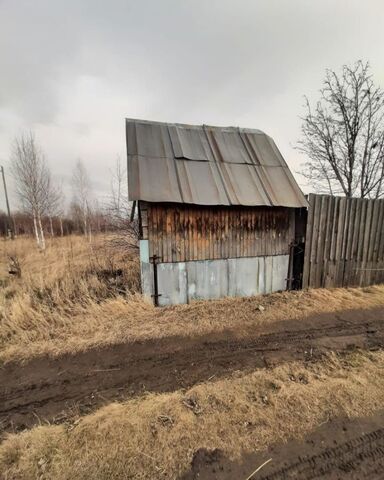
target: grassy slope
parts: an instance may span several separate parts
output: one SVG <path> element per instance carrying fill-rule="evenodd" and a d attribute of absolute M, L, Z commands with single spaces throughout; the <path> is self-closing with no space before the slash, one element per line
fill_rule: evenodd
<path fill-rule="evenodd" d="M 186 392 L 179 391 L 169 394 L 152 395 L 120 404 L 112 404 L 70 425 L 42 426 L 21 434 L 9 436 L 0 447 L 0 470 L 3 479 L 91 479 L 129 479 L 176 478 L 188 468 L 194 452 L 199 448 L 220 448 L 234 458 L 244 451 L 260 450 L 277 441 L 300 436 L 332 417 L 343 415 L 362 416 L 382 407 L 384 400 L 384 352 L 370 354 L 354 353 L 343 359 L 332 357 L 320 364 L 304 366 L 294 363 L 270 370 L 262 370 L 246 375 L 197 386 Z"/>
<path fill-rule="evenodd" d="M 379 286 L 362 289 L 343 289 L 290 292 L 250 298 L 229 298 L 161 309 L 156 309 L 135 292 L 139 289 L 139 270 L 137 258 L 133 255 L 113 249 L 105 237 L 96 238 L 91 246 L 82 236 L 50 240 L 45 254 L 37 252 L 32 239 L 19 239 L 14 242 L 2 242 L 2 247 L 0 280 L 4 288 L 0 289 L 0 360 L 5 361 L 17 359 L 26 360 L 32 356 L 46 353 L 54 355 L 82 350 L 95 346 L 172 335 L 197 335 L 230 329 L 240 336 L 246 336 L 250 329 L 254 332 L 261 323 L 298 318 L 309 314 L 356 308 L 370 308 L 384 305 L 384 286 Z M 124 282 L 128 287 L 128 293 L 122 296 L 119 288 L 100 277 L 100 272 L 105 269 L 112 270 L 122 267 Z M 22 270 L 22 279 L 10 277 L 7 272 L 7 258 L 9 254 L 16 255 L 20 259 Z M 266 308 L 263 312 L 258 309 L 260 304 Z"/>

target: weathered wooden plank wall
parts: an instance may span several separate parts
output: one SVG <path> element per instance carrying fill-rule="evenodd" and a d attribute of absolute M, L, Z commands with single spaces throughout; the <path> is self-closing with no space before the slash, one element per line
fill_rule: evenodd
<path fill-rule="evenodd" d="M 303 287 L 316 288 L 323 287 L 364 286 L 384 282 L 384 200 L 374 200 L 354 198 L 350 199 L 325 195 L 310 194 L 305 249 L 303 280 Z"/>
<path fill-rule="evenodd" d="M 289 254 L 289 245 L 294 239 L 294 209 L 279 207 L 248 207 L 202 206 L 175 204 L 159 204 L 141 203 L 143 238 L 149 238 L 149 256 L 157 255 L 160 262 L 180 262 L 196 260 L 206 260 L 277 255 Z"/>

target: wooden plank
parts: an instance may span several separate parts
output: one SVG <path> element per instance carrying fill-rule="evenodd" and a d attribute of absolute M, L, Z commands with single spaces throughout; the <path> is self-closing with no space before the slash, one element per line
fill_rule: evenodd
<path fill-rule="evenodd" d="M 174 207 L 173 210 L 173 258 L 175 262 L 180 262 L 180 241 L 179 237 L 180 225 L 180 211 L 178 207 Z"/>
<path fill-rule="evenodd" d="M 150 207 L 150 222 L 152 225 L 152 238 L 151 242 L 152 246 L 152 250 L 150 249 L 152 257 L 153 256 L 159 256 L 159 226 L 158 217 L 160 208 L 156 205 L 154 205 Z"/>
<path fill-rule="evenodd" d="M 247 209 L 243 209 L 242 220 L 242 252 L 241 256 L 243 257 L 247 257 L 248 256 L 247 252 L 248 252 L 247 246 L 248 236 L 248 226 Z"/>
<path fill-rule="evenodd" d="M 210 221 L 210 211 L 209 208 L 206 212 L 205 217 L 205 257 L 207 260 L 211 258 L 211 254 L 210 251 L 211 247 L 210 234 L 211 230 Z"/>
<path fill-rule="evenodd" d="M 361 212 L 360 219 L 359 232 L 358 247 L 357 256 L 357 260 L 359 263 L 362 262 L 363 254 L 364 243 L 365 225 L 366 216 L 368 201 L 362 198 L 361 203 Z"/>
<path fill-rule="evenodd" d="M 380 239 L 384 232 L 383 231 L 383 223 L 384 205 L 384 201 L 382 200 L 376 200 L 378 207 L 379 211 L 378 215 L 377 226 L 374 242 L 373 256 L 373 260 L 375 263 L 378 262 L 379 258 L 379 253 Z"/>
<path fill-rule="evenodd" d="M 165 207 L 166 227 L 166 236 L 167 254 L 166 259 L 163 261 L 168 262 L 172 262 L 172 212 L 171 207 Z"/>
<path fill-rule="evenodd" d="M 332 220 L 331 246 L 330 251 L 330 258 L 334 264 L 335 262 L 336 264 L 336 251 L 337 237 L 338 219 L 340 211 L 340 197 L 335 197 L 337 198 L 333 198 L 334 206 L 334 212 Z"/>
<path fill-rule="evenodd" d="M 315 196 L 314 199 L 313 227 L 312 234 L 311 248 L 310 269 L 309 285 L 313 288 L 317 288 L 320 286 L 316 284 L 317 275 L 316 274 L 316 267 L 317 249 L 319 237 L 319 229 L 321 210 L 321 196 Z"/>
<path fill-rule="evenodd" d="M 165 217 L 164 208 L 162 207 L 157 209 L 158 232 L 159 239 L 158 244 L 158 254 L 161 259 L 162 262 L 164 258 L 164 250 L 165 250 L 164 246 L 166 235 L 166 230 L 165 223 L 166 219 Z"/>
<path fill-rule="evenodd" d="M 153 245 L 154 237 L 153 232 L 152 207 L 148 212 L 148 207 L 140 203 L 140 215 L 142 227 L 142 239 L 147 239 L 149 248 L 148 247 L 149 256 L 153 256 Z M 143 227 L 143 221 L 145 225 Z"/>
<path fill-rule="evenodd" d="M 245 237 L 246 233 L 245 228 L 245 216 L 243 212 L 244 211 L 241 211 L 240 216 L 240 252 L 239 256 L 242 257 L 244 257 L 245 251 Z"/>
<path fill-rule="evenodd" d="M 225 211 L 223 207 L 220 207 L 220 254 L 220 258 L 225 258 Z"/>
<path fill-rule="evenodd" d="M 356 199 L 356 205 L 354 221 L 353 232 L 352 247 L 351 252 L 351 256 L 355 261 L 357 258 L 358 252 L 359 232 L 359 228 L 361 219 L 362 205 L 363 204 L 361 200 L 360 199 Z"/>
<path fill-rule="evenodd" d="M 193 227 L 194 229 L 193 220 L 194 216 L 193 215 L 193 209 L 192 207 L 188 207 L 187 213 L 188 217 L 188 250 L 189 254 L 188 260 L 192 261 L 194 258 L 194 240 Z"/>
<path fill-rule="evenodd" d="M 368 266 L 368 260 L 369 246 L 371 231 L 372 220 L 373 208 L 373 204 L 371 200 L 367 200 L 367 207 L 365 223 L 364 239 L 363 244 L 362 269 L 361 273 L 362 279 L 362 286 L 368 285 L 368 277 L 369 275 L 367 270 Z"/>
<path fill-rule="evenodd" d="M 260 241 L 261 241 L 259 228 L 260 228 L 259 222 L 260 218 L 260 210 L 258 209 L 254 211 L 254 252 L 253 256 L 258 256 L 258 253 L 260 249 Z"/>
<path fill-rule="evenodd" d="M 179 238 L 179 257 L 180 261 L 184 262 L 185 260 L 185 231 L 186 233 L 185 224 L 185 210 L 184 205 L 181 205 L 179 211 L 179 228 L 180 228 L 178 236 Z"/>
<path fill-rule="evenodd" d="M 266 209 L 265 216 L 265 234 L 266 238 L 265 247 L 265 255 L 269 256 L 271 255 L 271 251 L 272 231 L 272 221 L 270 213 L 270 209 Z"/>
<path fill-rule="evenodd" d="M 206 239 L 205 230 L 205 214 L 206 208 L 202 207 L 199 214 L 200 233 L 199 254 L 199 259 L 201 260 L 205 260 L 205 237 Z"/>
<path fill-rule="evenodd" d="M 224 212 L 225 220 L 225 258 L 229 258 L 229 208 L 225 208 Z"/>
<path fill-rule="evenodd" d="M 332 228 L 333 222 L 332 224 L 333 214 L 335 209 L 335 205 L 334 198 L 330 196 L 329 195 L 328 202 L 327 217 L 325 231 L 324 235 L 325 235 L 324 251 L 323 258 L 326 262 L 330 259 L 331 239 L 332 232 Z"/>
<path fill-rule="evenodd" d="M 267 210 L 265 206 L 262 211 L 261 224 L 261 228 L 262 248 L 262 255 L 265 256 L 266 254 L 267 233 L 266 229 L 267 227 L 267 222 L 266 218 Z"/>
<path fill-rule="evenodd" d="M 373 253 L 375 249 L 375 247 L 376 233 L 378 228 L 379 206 L 379 202 L 376 200 L 370 200 L 373 204 L 372 221 L 371 226 L 371 230 L 369 242 L 368 259 L 368 261 L 373 261 Z"/>
<path fill-rule="evenodd" d="M 348 235 L 350 224 L 350 212 L 352 204 L 352 198 L 345 198 L 344 222 L 343 226 L 342 239 L 342 245 L 340 263 L 340 273 L 339 286 L 346 286 L 346 262 L 347 248 L 349 240 Z"/>
<path fill-rule="evenodd" d="M 358 199 L 354 198 L 349 200 L 349 211 L 347 221 L 346 243 L 345 254 L 344 262 L 345 262 L 344 268 L 344 272 L 343 285 L 346 286 L 353 285 L 353 273 L 351 269 L 352 267 L 352 256 L 353 236 L 355 221 L 356 211 Z"/>
<path fill-rule="evenodd" d="M 313 223 L 314 219 L 313 212 L 314 202 L 315 202 L 313 194 L 310 194 L 308 200 L 309 204 L 307 218 L 307 225 L 305 243 L 304 259 L 303 274 L 303 278 L 302 282 L 303 288 L 308 288 L 309 286 L 310 263 L 312 243 L 312 239 Z"/>
<path fill-rule="evenodd" d="M 262 208 L 258 208 L 256 212 L 255 213 L 255 225 L 256 223 L 255 229 L 256 227 L 255 236 L 255 256 L 260 256 L 262 251 L 262 230 L 261 232 L 262 224 Z"/>
<path fill-rule="evenodd" d="M 379 200 L 380 204 L 380 208 L 381 212 L 379 229 L 378 238 L 377 256 L 376 259 L 379 263 L 380 262 L 384 260 L 384 206 L 384 200 Z"/>
<path fill-rule="evenodd" d="M 212 210 L 208 212 L 207 219 L 208 233 L 207 231 L 208 243 L 208 249 L 207 258 L 212 259 L 214 258 L 214 231 L 213 227 L 214 211 L 213 212 Z"/>
<path fill-rule="evenodd" d="M 321 198 L 320 210 L 319 215 L 320 215 L 318 236 L 316 256 L 316 268 L 315 281 L 317 287 L 323 287 L 324 269 L 324 253 L 325 237 L 326 221 L 328 210 L 328 196 L 323 195 Z"/>
<path fill-rule="evenodd" d="M 338 219 L 337 229 L 336 252 L 336 272 L 335 287 L 343 287 L 344 269 L 344 249 L 345 229 L 346 221 L 348 206 L 348 200 L 345 196 L 340 199 L 340 207 Z"/>

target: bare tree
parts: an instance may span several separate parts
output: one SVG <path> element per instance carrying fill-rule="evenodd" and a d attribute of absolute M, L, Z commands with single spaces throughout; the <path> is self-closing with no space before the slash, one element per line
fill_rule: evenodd
<path fill-rule="evenodd" d="M 112 224 L 118 228 L 125 227 L 129 218 L 130 204 L 128 197 L 127 170 L 122 166 L 120 157 L 117 156 L 115 166 L 111 173 L 111 192 L 108 210 L 111 215 Z"/>
<path fill-rule="evenodd" d="M 306 97 L 306 114 L 302 119 L 302 137 L 296 147 L 310 158 L 301 174 L 318 190 L 334 194 L 343 194 L 348 197 L 357 196 L 364 198 L 378 198 L 384 195 L 383 181 L 384 177 L 384 91 L 379 87 L 375 86 L 371 76 L 369 64 L 358 61 L 354 66 L 343 66 L 341 75 L 327 69 L 323 87 L 320 91 L 320 99 L 313 109 Z"/>
<path fill-rule="evenodd" d="M 119 155 L 116 160 L 115 166 L 111 173 L 111 193 L 107 208 L 107 212 L 112 229 L 118 234 L 113 237 L 113 242 L 116 246 L 120 246 L 124 248 L 132 248 L 136 249 L 138 245 L 139 231 L 137 219 L 130 220 L 132 206 L 132 202 L 129 201 L 128 196 L 127 170 L 122 165 Z"/>
<path fill-rule="evenodd" d="M 31 132 L 16 137 L 14 141 L 11 159 L 11 168 L 16 184 L 16 191 L 22 206 L 24 210 L 32 216 L 37 245 L 40 249 L 45 250 L 45 242 L 44 231 L 42 225 L 42 218 L 48 211 L 52 202 L 54 201 L 54 190 L 52 186 L 50 171 L 48 167 L 41 149 L 36 142 L 34 134 Z"/>
<path fill-rule="evenodd" d="M 72 178 L 73 196 L 72 208 L 80 214 L 82 223 L 82 227 L 84 235 L 88 235 L 90 240 L 92 235 L 91 224 L 91 185 L 87 170 L 86 169 L 81 160 L 78 160 L 74 169 Z"/>

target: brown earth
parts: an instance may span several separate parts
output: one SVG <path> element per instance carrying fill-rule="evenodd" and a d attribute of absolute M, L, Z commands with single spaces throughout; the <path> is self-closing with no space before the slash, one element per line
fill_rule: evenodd
<path fill-rule="evenodd" d="M 283 321 L 262 327 L 248 334 L 246 338 L 236 338 L 233 331 L 192 338 L 172 337 L 142 342 L 129 343 L 91 350 L 74 355 L 67 355 L 56 358 L 44 357 L 37 358 L 24 365 L 17 363 L 5 363 L 0 370 L 0 427 L 2 431 L 18 431 L 46 421 L 60 424 L 79 414 L 85 414 L 113 400 L 122 400 L 149 392 L 166 392 L 190 387 L 197 383 L 226 376 L 237 370 L 245 372 L 261 367 L 268 367 L 292 360 L 314 361 L 329 351 L 344 352 L 355 348 L 378 349 L 384 345 L 384 308 L 368 310 L 354 310 L 314 316 L 293 321 Z"/>
<path fill-rule="evenodd" d="M 384 411 L 380 411 L 371 417 L 359 418 L 351 420 L 346 418 L 332 419 L 299 441 L 293 440 L 285 444 L 274 445 L 264 452 L 254 453 L 244 455 L 240 462 L 232 462 L 219 450 L 209 451 L 202 449 L 196 452 L 193 459 L 190 472 L 183 476 L 183 480 L 231 480 L 235 479 L 272 480 L 308 480 L 320 478 L 324 480 L 382 480 L 384 476 Z"/>

